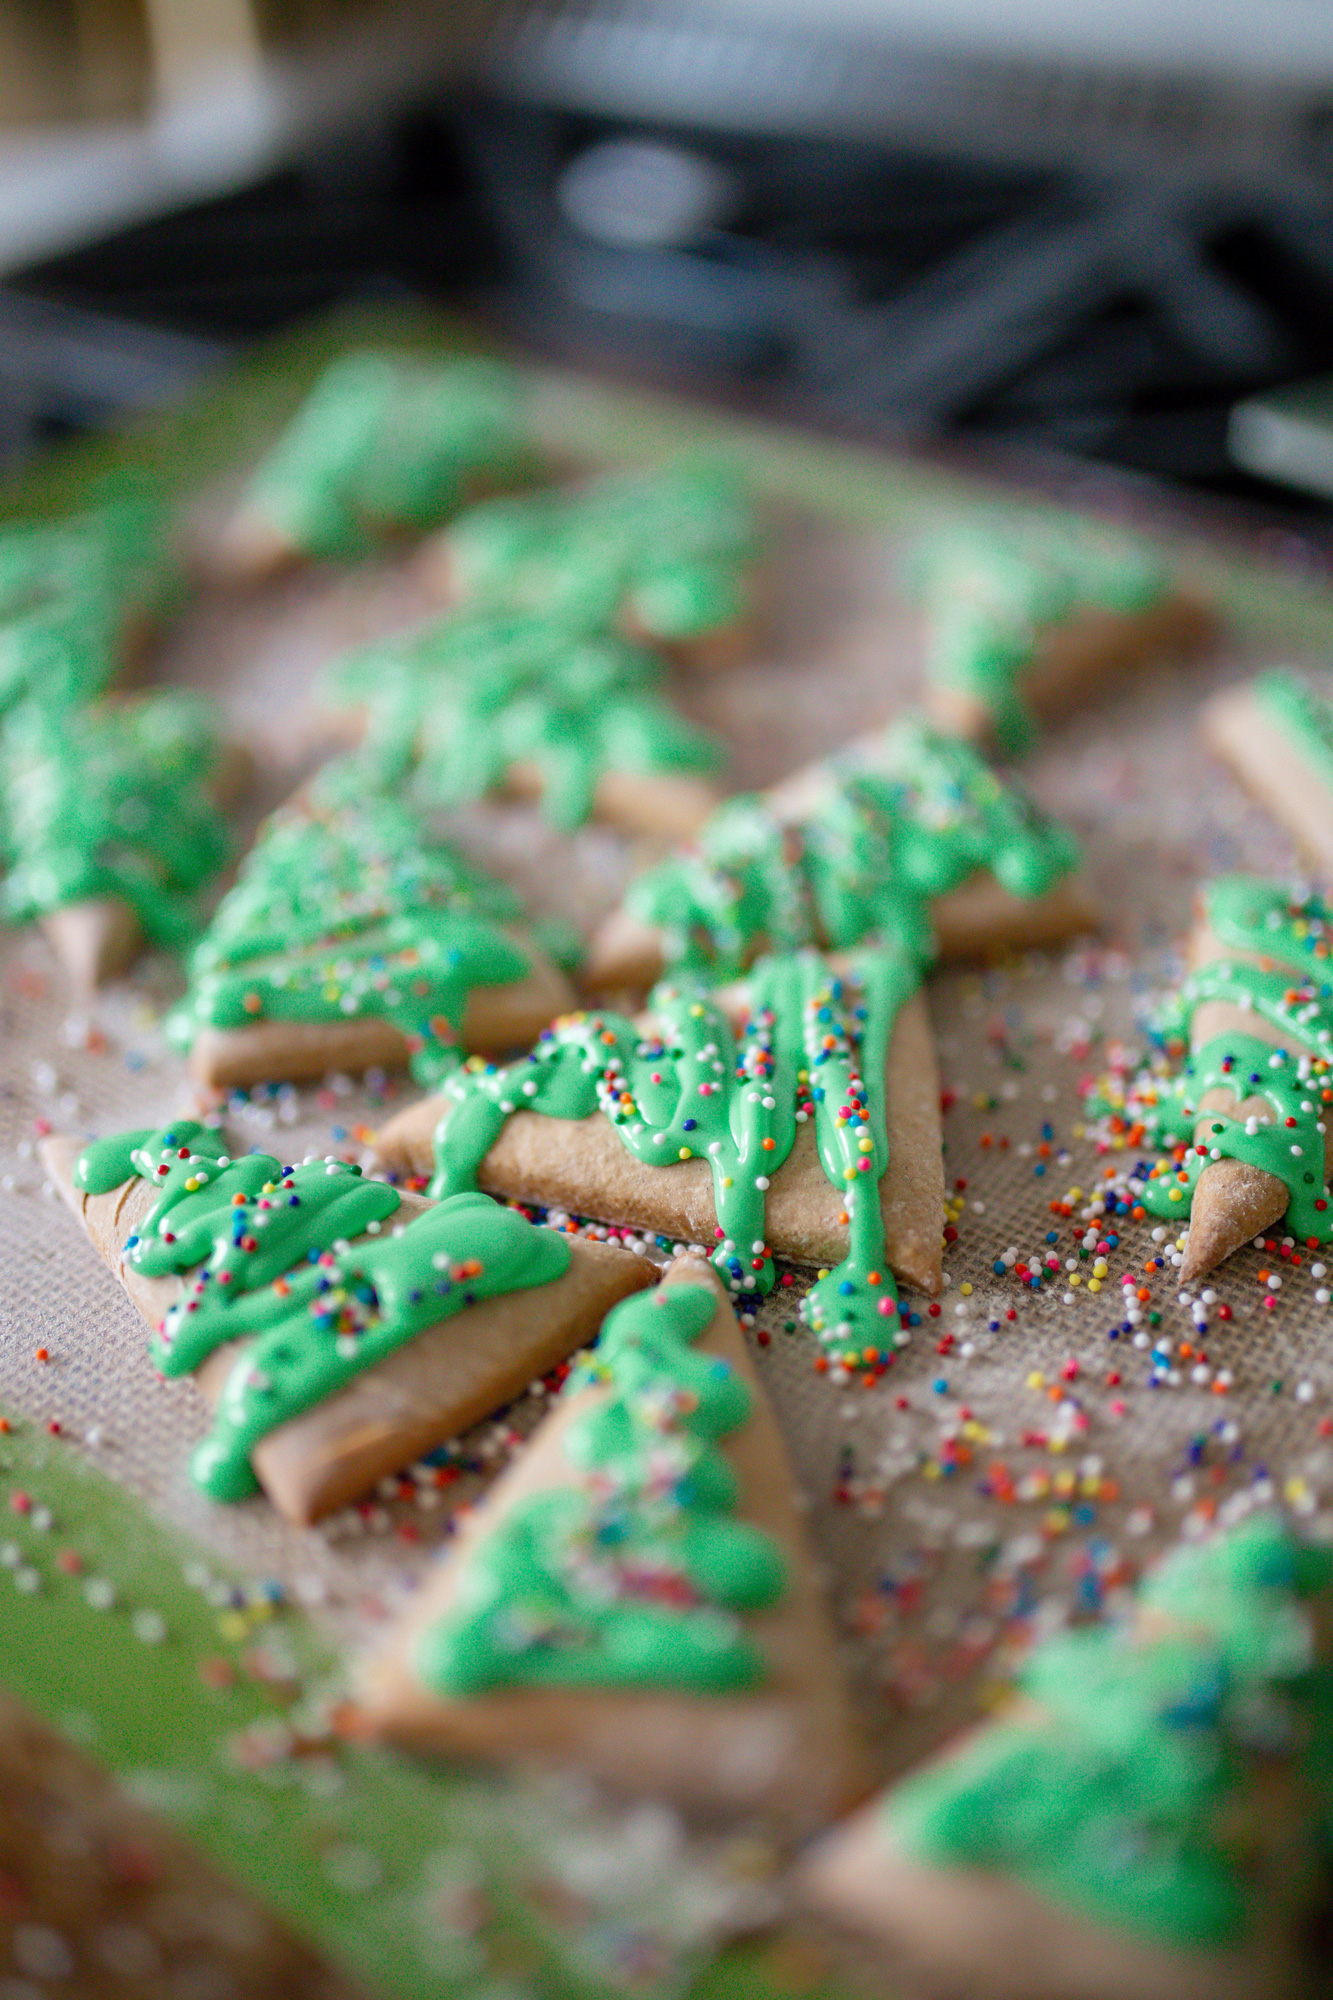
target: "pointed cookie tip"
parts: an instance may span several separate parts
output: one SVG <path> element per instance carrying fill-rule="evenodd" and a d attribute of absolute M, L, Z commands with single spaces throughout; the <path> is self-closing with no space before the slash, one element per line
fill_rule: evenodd
<path fill-rule="evenodd" d="M 1226 1159 L 1211 1163 L 1200 1176 L 1194 1194 L 1189 1230 L 1179 1274 L 1180 1282 L 1187 1285 L 1208 1274 L 1245 1243 L 1277 1222 L 1289 1206 L 1288 1189 L 1276 1176 L 1242 1161 Z"/>

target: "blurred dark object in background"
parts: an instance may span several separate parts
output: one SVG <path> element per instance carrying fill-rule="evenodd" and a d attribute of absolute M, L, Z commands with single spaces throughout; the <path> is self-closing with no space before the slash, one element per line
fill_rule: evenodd
<path fill-rule="evenodd" d="M 246 187 L 26 269 L 10 281 L 23 298 L 178 335 L 137 355 L 139 392 L 242 338 L 343 298 L 408 287 L 478 308 L 540 352 L 882 437 L 969 438 L 1088 458 L 1213 491 L 1273 496 L 1226 460 L 1228 411 L 1254 391 L 1333 368 L 1333 9 L 1316 0 L 1275 0 L 1263 10 L 1177 0 L 1093 10 L 1033 0 L 867 2 L 790 0 L 764 10 L 706 0 L 553 0 L 500 12 L 479 41 L 447 9 L 415 46 L 414 73 L 292 146 L 290 163 Z M 97 397 L 61 390 L 54 367 L 44 396 L 6 434 L 97 420 Z"/>

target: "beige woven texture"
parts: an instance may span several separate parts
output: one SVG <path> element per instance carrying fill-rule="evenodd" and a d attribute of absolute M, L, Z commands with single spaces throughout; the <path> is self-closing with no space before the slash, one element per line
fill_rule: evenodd
<path fill-rule="evenodd" d="M 1226 1396 L 1190 1379 L 1197 1360 L 1172 1356 L 1177 1383 L 1149 1390 L 1150 1353 L 1106 1334 L 1122 1315 L 1120 1277 L 1152 1253 L 1148 1224 L 1127 1225 L 1099 1298 L 1056 1285 L 1038 1298 L 991 1269 L 1006 1247 L 1073 1254 L 1070 1226 L 1047 1209 L 1073 1185 L 1090 1192 L 1101 1167 L 1076 1138 L 1078 1077 L 1099 1065 L 1102 1036 L 1132 1036 L 1135 1002 L 1169 976 L 1197 876 L 1233 866 L 1292 869 L 1287 842 L 1198 747 L 1194 711 L 1213 687 L 1296 650 L 1275 630 L 1091 702 L 1023 768 L 1024 781 L 1079 828 L 1112 917 L 1106 939 L 1090 949 L 931 982 L 942 1074 L 958 1101 L 946 1119 L 948 1178 L 967 1182 L 939 1318 L 926 1318 L 877 1386 L 838 1388 L 814 1372 L 810 1338 L 782 1331 L 792 1294 L 761 1313 L 772 1344 L 756 1351 L 803 1485 L 881 1770 L 908 1765 L 976 1711 L 1009 1629 L 1019 1576 L 1044 1619 L 1082 1603 L 1080 1574 L 1098 1543 L 1135 1564 L 1239 1493 L 1286 1490 L 1314 1533 L 1333 1534 L 1333 1456 L 1318 1427 L 1333 1402 L 1329 1308 L 1316 1304 L 1309 1269 L 1284 1273 L 1277 1313 L 1262 1312 L 1259 1254 L 1244 1251 L 1214 1281 L 1235 1316 L 1198 1337 L 1167 1270 L 1152 1285 L 1163 1337 L 1192 1341 L 1234 1379 Z M 179 975 L 164 962 L 141 967 L 135 982 L 75 1011 L 42 939 L 8 932 L 0 941 L 0 1228 L 0 1402 L 36 1420 L 58 1419 L 74 1448 L 229 1565 L 320 1593 L 339 1637 L 360 1642 L 398 1605 L 443 1534 L 446 1504 L 478 1488 L 471 1474 L 430 1512 L 393 1498 L 369 1518 L 340 1516 L 313 1532 L 285 1528 L 263 1500 L 220 1510 L 192 1494 L 185 1465 L 206 1413 L 192 1385 L 155 1382 L 140 1320 L 49 1189 L 31 1152 L 35 1120 L 102 1133 L 188 1109 L 191 1093 L 155 1022 Z M 789 520 L 772 573 L 775 637 L 749 666 L 677 686 L 683 704 L 732 738 L 738 783 L 767 783 L 902 706 L 914 682 L 921 636 L 895 585 L 896 544 Z M 321 660 L 426 609 L 407 571 L 385 563 L 343 577 L 288 580 L 257 599 L 200 603 L 165 647 L 156 672 L 214 689 L 268 757 L 265 801 L 277 799 L 315 758 L 304 692 Z M 600 830 L 560 841 L 526 808 L 483 809 L 458 822 L 463 843 L 517 883 L 535 910 L 591 919 L 609 907 L 645 853 Z M 251 1106 L 231 1124 L 233 1141 L 295 1157 L 357 1147 L 332 1135 L 387 1116 L 357 1085 L 332 1102 L 311 1088 Z M 1092 1521 L 1050 1516 L 1058 1496 L 1002 1504 L 977 1489 L 997 1457 L 1018 1481 L 1028 1472 L 1119 1482 L 1120 1498 L 1094 1501 Z M 945 1480 L 927 1476 L 945 1438 L 973 1422 L 972 1462 Z M 1026 1378 L 1036 1370 L 1052 1382 L 1074 1360 L 1080 1428 Z M 469 1442 L 494 1457 L 500 1431 L 529 1428 L 542 1407 L 534 1397 Z M 1062 1454 L 1021 1443 L 1026 1431 L 1070 1435 Z M 1044 1120 L 1055 1129 L 1045 1178 L 1034 1177 Z M 850 1456 L 853 1498 L 834 1498 Z M 1202 1465 L 1189 1465 L 1191 1441 L 1208 1434 Z M 90 1027 L 107 1038 L 104 1052 L 86 1047 Z"/>

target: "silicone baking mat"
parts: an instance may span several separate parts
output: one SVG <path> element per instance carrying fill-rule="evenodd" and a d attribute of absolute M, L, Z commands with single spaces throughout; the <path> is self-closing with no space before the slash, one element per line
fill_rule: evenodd
<path fill-rule="evenodd" d="M 190 1096 L 157 1028 L 179 973 L 157 962 L 91 1006 L 75 1007 L 39 937 L 0 937 L 0 1403 L 0 1679 L 376 1992 L 511 2000 L 556 1993 L 735 1996 L 844 1990 L 837 1949 L 784 1912 L 775 1858 L 758 1829 L 692 1841 L 668 1812 L 611 1807 L 573 1782 L 502 1781 L 347 1747 L 332 1730 L 344 1652 L 374 1641 L 446 1536 L 451 1508 L 477 1491 L 542 1411 L 536 1396 L 318 1531 L 287 1530 L 262 1500 L 220 1511 L 191 1493 L 183 1469 L 204 1412 L 190 1384 L 160 1385 L 146 1366 L 142 1325 L 40 1175 L 33 1144 L 43 1126 L 105 1131 L 179 1112 Z M 1182 1302 L 1148 1224 L 1124 1224 L 1101 1281 L 1076 1246 L 1108 1166 L 1081 1137 L 1078 1087 L 1170 974 L 1196 879 L 1228 867 L 1295 868 L 1286 841 L 1199 749 L 1194 716 L 1204 695 L 1263 661 L 1323 662 L 1333 630 L 1333 596 L 1279 556 L 1206 545 L 1177 529 L 1170 552 L 1224 615 L 1225 637 L 1206 658 L 1109 689 L 1048 735 L 1020 776 L 1080 833 L 1109 918 L 1095 943 L 930 981 L 948 1110 L 944 1125 L 953 1214 L 947 1289 L 873 1387 L 834 1387 L 781 1305 L 760 1314 L 755 1351 L 786 1430 L 879 1769 L 902 1770 L 984 1707 L 1009 1650 L 1049 1623 L 1098 1611 L 1156 1549 L 1276 1496 L 1313 1535 L 1333 1536 L 1333 1377 L 1319 1275 L 1248 1251 L 1232 1260 L 1197 1313 Z M 897 578 L 912 538 L 996 504 L 1055 522 L 1068 512 L 953 473 L 560 374 L 527 370 L 534 428 L 561 463 L 641 463 L 703 443 L 735 458 L 770 518 L 769 633 L 753 660 L 727 673 L 678 681 L 678 699 L 730 739 L 737 785 L 762 784 L 894 713 L 915 686 L 921 639 Z M 319 755 L 305 690 L 324 659 L 427 608 L 403 560 L 288 580 L 250 599 L 206 596 L 182 612 L 152 671 L 212 690 L 264 759 L 251 816 L 294 784 Z M 456 322 L 400 310 L 339 317 L 261 351 L 197 402 L 113 441 L 53 455 L 5 500 L 13 513 L 74 506 L 107 473 L 137 466 L 206 520 L 331 356 L 364 339 L 436 348 L 475 344 Z M 559 842 L 530 811 L 494 807 L 465 816 L 456 833 L 546 911 L 587 923 L 610 904 L 644 854 L 604 831 Z M 292 1156 L 364 1149 L 365 1134 L 410 1088 L 329 1079 L 321 1088 L 254 1093 L 229 1113 L 235 1138 Z M 994 1267 L 1008 1250 L 1056 1264 L 1039 1291 Z"/>

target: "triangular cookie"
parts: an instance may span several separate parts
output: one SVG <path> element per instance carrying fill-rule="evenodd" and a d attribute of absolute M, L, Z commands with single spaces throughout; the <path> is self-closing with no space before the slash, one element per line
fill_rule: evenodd
<path fill-rule="evenodd" d="M 938 1082 L 927 1010 L 914 967 L 897 953 L 868 952 L 833 961 L 812 953 L 761 961 L 746 983 L 714 995 L 687 984 L 657 989 L 653 1012 L 637 1023 L 609 1013 L 577 1015 L 556 1023 L 528 1058 L 499 1072 L 465 1072 L 449 1080 L 443 1094 L 400 1112 L 376 1137 L 379 1157 L 404 1177 L 436 1174 L 436 1192 L 470 1185 L 714 1248 L 718 1267 L 741 1302 L 761 1295 L 773 1282 L 772 1256 L 828 1267 L 802 1309 L 835 1360 L 853 1366 L 881 1364 L 895 1328 L 891 1271 L 932 1293 L 940 1288 L 944 1196 Z"/>
<path fill-rule="evenodd" d="M 1137 1601 L 1108 1624 L 1058 1632 L 1036 1645 L 1019 1672 L 1017 1693 L 986 1726 L 966 1735 L 828 1835 L 805 1861 L 798 1881 L 809 1903 L 886 1948 L 895 1969 L 923 1974 L 930 1990 L 1004 2000 L 1282 2000 L 1310 1989 L 1301 1959 L 1306 1922 L 1325 1897 L 1324 1827 L 1328 1800 L 1328 1613 L 1333 1561 L 1326 1549 L 1299 1544 L 1276 1518 L 1259 1516 L 1200 1546 L 1181 1545 L 1141 1584 Z"/>
<path fill-rule="evenodd" d="M 581 977 L 585 992 L 642 994 L 667 967 L 715 980 L 737 977 L 760 953 L 806 947 L 840 950 L 883 940 L 928 962 L 935 956 L 961 958 L 1050 943 L 1095 926 L 1098 914 L 1079 872 L 1078 848 L 1066 830 L 993 772 L 978 751 L 910 715 L 888 730 L 852 743 L 837 757 L 794 774 L 767 793 L 725 801 L 687 849 L 641 874 L 593 938 Z"/>
<path fill-rule="evenodd" d="M 8 723 L 0 763 L 4 803 L 0 816 L 0 849 L 10 866 L 0 890 L 0 909 L 12 922 L 39 921 L 77 987 L 90 990 L 127 969 L 146 941 L 160 948 L 181 949 L 200 927 L 200 894 L 231 856 L 231 841 L 221 809 L 243 789 L 251 766 L 246 752 L 219 743 L 220 716 L 197 696 L 175 690 L 53 715 L 33 705 Z"/>
<path fill-rule="evenodd" d="M 664 664 L 656 655 L 615 635 L 541 615 L 466 609 L 440 615 L 336 662 L 321 682 L 320 697 L 360 739 L 353 753 L 325 767 L 314 783 L 314 796 L 332 802 L 371 791 L 410 796 L 428 807 L 457 808 L 496 791 L 539 800 L 547 823 L 567 833 L 593 817 L 663 839 L 688 839 L 705 822 L 721 796 L 715 780 L 726 762 L 722 742 L 681 715 L 667 696 Z"/>
<path fill-rule="evenodd" d="M 485 357 L 435 358 L 369 349 L 346 353 L 327 367 L 254 472 L 232 514 L 200 554 L 209 573 L 223 581 L 253 585 L 301 561 L 363 557 L 383 535 L 430 530 L 461 505 L 512 483 L 532 465 L 524 436 L 519 379 L 505 363 Z"/>
<path fill-rule="evenodd" d="M 613 1315 L 602 1361 L 572 1383 L 522 1459 L 508 1470 L 473 1515 L 384 1651 L 367 1663 L 359 1686 L 359 1719 L 371 1734 L 409 1747 L 499 1759 L 569 1763 L 615 1786 L 719 1814 L 772 1813 L 795 1833 L 818 1827 L 856 1796 L 862 1785 L 860 1750 L 779 1432 L 730 1307 L 707 1264 L 686 1256 L 630 1320 Z M 655 1487 L 653 1466 L 635 1456 L 641 1422 L 665 1458 L 679 1450 L 680 1484 Z M 587 1507 L 605 1532 L 587 1551 L 587 1598 L 577 1545 Z M 654 1318 L 683 1307 L 682 1327 L 658 1338 Z"/>
<path fill-rule="evenodd" d="M 228 1162 L 213 1133 L 182 1119 L 173 1126 L 94 1144 L 57 1134 L 41 1143 L 45 1168 L 155 1333 L 152 1358 L 167 1372 L 193 1372 L 216 1412 L 214 1431 L 196 1455 L 195 1478 L 217 1498 L 241 1497 L 256 1477 L 287 1518 L 306 1524 L 364 1494 L 374 1483 L 501 1407 L 590 1338 L 609 1306 L 650 1280 L 642 1260 L 607 1245 L 537 1230 L 517 1213 L 494 1206 L 456 1211 L 357 1177 L 343 1162 L 312 1162 L 292 1171 L 259 1154 Z M 144 1226 L 162 1195 L 161 1174 L 175 1197 L 157 1229 Z"/>
<path fill-rule="evenodd" d="M 1328 1183 L 1333 1164 L 1333 1007 L 1326 967 L 1333 940 L 1333 914 L 1323 899 L 1278 881 L 1231 875 L 1204 885 L 1189 945 L 1190 971 L 1154 1025 L 1154 1036 L 1183 1058 L 1169 1077 L 1159 1059 L 1134 1079 L 1109 1078 L 1089 1102 L 1094 1115 L 1110 1116 L 1113 1133 L 1171 1150 L 1149 1173 L 1137 1197 L 1152 1214 L 1188 1232 L 1179 1280 L 1195 1283 L 1240 1247 L 1282 1219 L 1305 1248 L 1333 1242 L 1333 1216 Z"/>
<path fill-rule="evenodd" d="M 512 891 L 480 874 L 434 834 L 422 816 L 385 798 L 314 813 L 295 803 L 268 821 L 190 960 L 191 988 L 167 1022 L 169 1038 L 187 1051 L 190 1072 L 211 1089 L 409 1064 L 420 1082 L 429 1082 L 453 1060 L 454 1046 L 495 1054 L 523 1046 L 572 996 L 568 981 L 521 921 L 521 906 Z"/>

